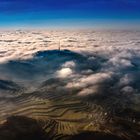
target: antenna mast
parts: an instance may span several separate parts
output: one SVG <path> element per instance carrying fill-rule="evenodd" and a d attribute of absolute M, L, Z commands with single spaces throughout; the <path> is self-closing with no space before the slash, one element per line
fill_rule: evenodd
<path fill-rule="evenodd" d="M 59 39 L 59 47 L 58 49 L 60 52 L 61 48 L 61 43 Z"/>

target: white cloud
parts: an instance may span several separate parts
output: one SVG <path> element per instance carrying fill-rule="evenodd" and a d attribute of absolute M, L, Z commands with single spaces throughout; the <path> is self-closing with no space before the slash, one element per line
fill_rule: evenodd
<path fill-rule="evenodd" d="M 112 79 L 111 78 L 112 73 L 95 73 L 97 74 L 92 74 L 88 76 L 87 75 L 85 76 L 77 77 L 77 80 L 75 77 L 73 81 L 72 79 L 72 82 L 69 82 L 66 86 L 67 88 L 71 88 L 75 87 L 80 88 L 84 88 L 88 86 L 91 86 L 96 85 L 96 86 L 101 84 L 102 83 L 106 80 Z"/>
<path fill-rule="evenodd" d="M 79 95 L 77 96 L 86 96 L 92 94 L 94 94 L 98 92 L 98 86 L 95 86 L 91 87 L 85 88 L 77 94 Z"/>
<path fill-rule="evenodd" d="M 109 60 L 109 63 L 113 64 L 115 67 L 121 68 L 128 67 L 132 67 L 133 66 L 130 60 L 124 59 L 117 56 L 118 57 L 115 56 Z"/>
<path fill-rule="evenodd" d="M 69 76 L 73 73 L 72 70 L 73 69 L 67 68 L 62 68 L 62 69 L 57 71 L 56 74 L 57 77 L 62 78 L 68 78 L 68 76 Z"/>
<path fill-rule="evenodd" d="M 76 65 L 74 61 L 68 61 L 61 66 L 63 67 L 74 68 Z"/>

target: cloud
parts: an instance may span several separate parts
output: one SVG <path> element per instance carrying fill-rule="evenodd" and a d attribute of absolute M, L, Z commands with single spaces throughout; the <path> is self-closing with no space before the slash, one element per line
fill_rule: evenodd
<path fill-rule="evenodd" d="M 76 64 L 75 65 L 74 61 L 67 61 L 66 63 L 62 64 L 61 68 L 62 67 L 60 70 L 56 71 L 56 76 L 60 78 L 68 78 L 68 77 L 73 75 L 73 68 L 75 68 Z"/>
<path fill-rule="evenodd" d="M 108 61 L 111 63 L 115 66 L 118 67 L 132 67 L 134 65 L 132 65 L 130 60 L 118 58 L 116 57 L 112 58 Z"/>
<path fill-rule="evenodd" d="M 74 61 L 70 61 L 66 62 L 66 63 L 62 65 L 62 67 L 66 67 L 71 68 L 75 67 L 75 65 L 76 65 Z"/>
<path fill-rule="evenodd" d="M 123 86 L 121 85 L 127 85 L 131 84 L 131 81 L 132 83 L 134 79 L 133 78 L 131 74 L 125 74 L 124 76 L 120 78 L 119 85 Z"/>
<path fill-rule="evenodd" d="M 86 87 L 87 86 L 100 84 L 106 80 L 111 78 L 111 75 L 108 73 L 99 73 L 95 74 L 92 74 L 88 76 L 82 76 L 82 74 L 80 78 L 78 77 L 76 82 L 75 79 L 73 83 L 68 83 L 67 87 L 70 87 L 68 88 L 73 87 Z"/>
<path fill-rule="evenodd" d="M 94 97 L 94 94 L 98 94 L 99 90 L 102 86 L 102 84 L 103 86 L 105 82 L 106 83 L 111 80 L 112 74 L 113 73 L 100 73 L 92 74 L 90 73 L 89 75 L 85 75 L 81 74 L 83 75 L 78 74 L 76 75 L 75 73 L 72 77 L 72 80 L 70 81 L 66 84 L 66 88 L 71 89 L 75 88 L 81 90 L 76 94 L 79 96 L 84 96 L 93 95 Z"/>
<path fill-rule="evenodd" d="M 84 96 L 93 95 L 97 93 L 98 92 L 98 88 L 100 87 L 96 86 L 93 86 L 91 87 L 85 88 L 78 93 L 78 96 Z"/>
<path fill-rule="evenodd" d="M 72 32 L 64 31 L 47 31 L 49 32 L 41 31 L 20 31 L 16 31 L 2 32 L 2 36 L 0 42 L 1 49 L 0 54 L 0 64 L 1 62 L 0 74 L 2 79 L 6 79 L 10 78 L 17 81 L 19 80 L 26 81 L 28 84 L 27 79 L 38 83 L 40 80 L 40 83 L 46 79 L 51 78 L 58 78 L 69 79 L 66 83 L 66 88 L 81 88 L 81 92 L 87 87 L 91 90 L 95 91 L 95 89 L 98 91 L 102 87 L 107 85 L 111 88 L 116 89 L 114 90 L 119 91 L 125 86 L 132 86 L 134 89 L 139 87 L 134 83 L 139 80 L 133 75 L 138 75 L 139 59 L 139 44 L 135 44 L 139 39 L 139 32 L 120 32 L 122 31 L 114 32 L 94 32 L 90 31 L 82 32 L 76 31 Z M 62 40 L 68 40 L 72 38 L 74 40 L 70 44 L 64 41 L 61 42 L 62 49 L 68 49 L 72 51 L 61 51 L 61 54 L 56 49 L 58 48 L 58 38 Z M 46 50 L 55 50 L 57 51 L 51 51 L 46 52 Z M 99 47 L 94 47 L 96 43 Z M 136 72 L 131 73 L 132 70 Z M 32 71 L 32 78 L 30 75 Z M 93 88 L 96 86 L 100 88 Z M 77 36 L 74 39 L 73 36 Z"/>
<path fill-rule="evenodd" d="M 69 68 L 62 68 L 62 69 L 57 71 L 56 74 L 59 78 L 66 78 L 72 74 L 72 70 Z"/>

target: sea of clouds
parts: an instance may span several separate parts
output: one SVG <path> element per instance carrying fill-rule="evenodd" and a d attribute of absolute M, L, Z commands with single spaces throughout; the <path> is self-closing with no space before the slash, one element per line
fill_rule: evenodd
<path fill-rule="evenodd" d="M 24 89 L 24 91 L 29 92 L 35 91 L 39 89 L 45 82 L 51 79 L 59 79 L 51 83 L 52 87 L 51 91 L 57 92 L 64 91 L 68 91 L 75 90 L 74 94 L 82 98 L 92 96 L 90 97 L 99 96 L 103 97 L 108 95 L 109 97 L 116 96 L 120 99 L 119 103 L 122 102 L 127 102 L 124 106 L 129 106 L 131 102 L 130 108 L 133 107 L 136 111 L 140 110 L 139 106 L 140 102 L 140 42 L 139 38 L 140 32 L 136 31 L 23 31 L 17 30 L 19 31 L 0 31 L 0 92 L 0 96 L 8 96 L 9 91 L 18 88 Z M 6 81 L 13 82 L 7 84 Z M 55 84 L 55 89 L 53 88 Z M 61 50 L 60 52 L 59 47 Z"/>

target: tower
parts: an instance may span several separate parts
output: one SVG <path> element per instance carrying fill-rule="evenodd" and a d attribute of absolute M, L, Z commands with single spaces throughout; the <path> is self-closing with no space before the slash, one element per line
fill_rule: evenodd
<path fill-rule="evenodd" d="M 59 39 L 59 44 L 58 48 L 59 46 L 58 50 L 60 51 L 61 49 L 61 43 Z"/>

